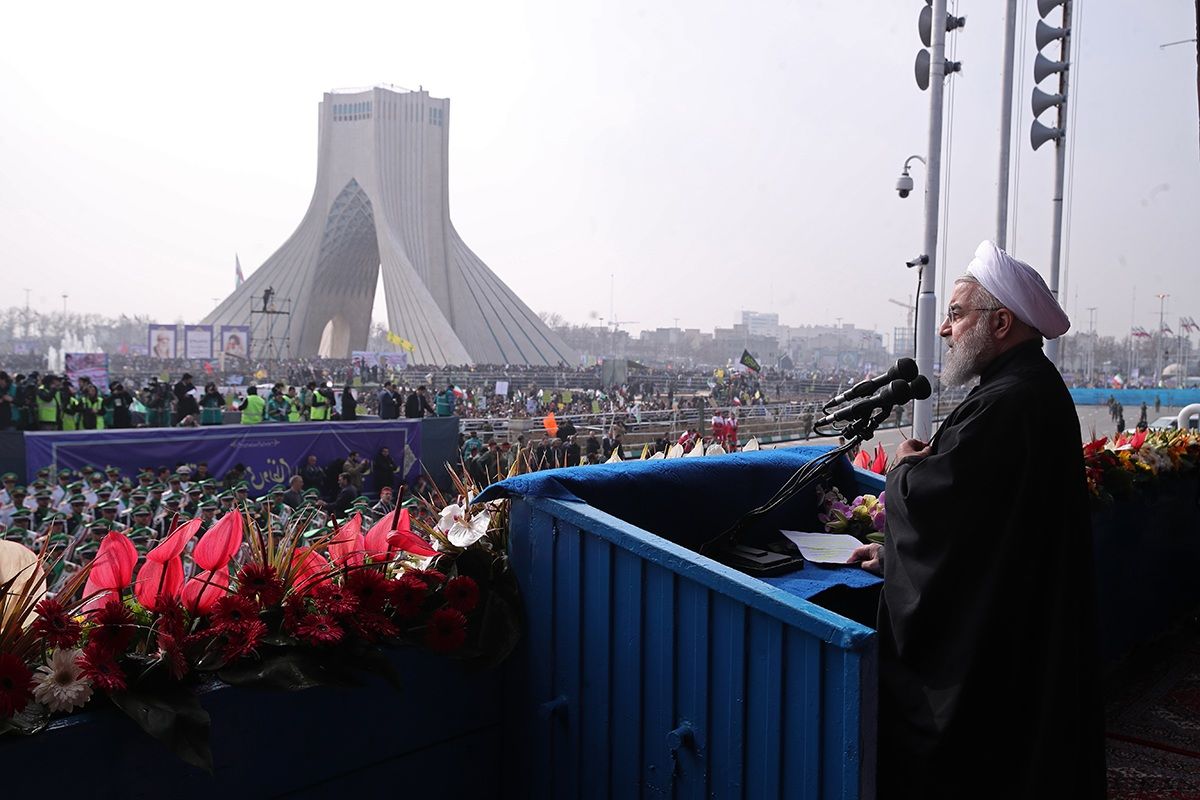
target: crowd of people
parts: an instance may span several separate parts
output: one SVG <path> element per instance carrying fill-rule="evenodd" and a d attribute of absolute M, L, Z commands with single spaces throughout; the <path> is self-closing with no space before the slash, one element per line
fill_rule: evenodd
<path fill-rule="evenodd" d="M 44 545 L 59 564 L 53 579 L 59 583 L 93 558 L 102 538 L 111 530 L 126 533 L 142 556 L 176 526 L 192 519 L 200 519 L 201 532 L 232 509 L 243 509 L 259 526 L 279 529 L 297 517 L 314 533 L 322 532 L 333 519 L 343 521 L 358 512 L 368 525 L 395 509 L 401 471 L 385 446 L 368 459 L 355 451 L 322 465 L 311 455 L 284 484 L 272 486 L 264 492 L 252 493 L 244 465 L 236 465 L 224 475 L 211 475 L 206 463 L 145 466 L 134 475 L 124 475 L 117 467 L 84 467 L 79 470 L 41 468 L 28 486 L 12 471 L 0 477 L 0 539 L 18 542 L 38 552 Z M 427 478 L 421 476 L 405 494 L 405 505 L 416 512 L 419 498 L 429 499 L 434 488 Z"/>

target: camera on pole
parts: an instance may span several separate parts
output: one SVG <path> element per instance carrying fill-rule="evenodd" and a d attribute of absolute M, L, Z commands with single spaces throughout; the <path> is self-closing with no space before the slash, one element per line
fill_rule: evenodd
<path fill-rule="evenodd" d="M 924 47 L 918 51 L 914 67 L 915 77 L 918 87 L 923 91 L 929 87 L 931 57 L 929 49 L 932 45 L 932 24 L 933 10 L 931 6 L 931 0 L 926 0 L 926 4 L 922 9 L 918 18 L 918 32 Z M 952 32 L 965 26 L 966 18 L 945 14 L 945 32 Z M 962 63 L 945 60 L 944 74 L 960 71 Z"/>

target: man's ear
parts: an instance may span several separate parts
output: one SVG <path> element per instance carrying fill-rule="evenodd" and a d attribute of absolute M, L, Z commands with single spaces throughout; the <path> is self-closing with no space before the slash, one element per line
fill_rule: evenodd
<path fill-rule="evenodd" d="M 1002 307 L 993 312 L 992 319 L 992 327 L 994 336 L 998 339 L 1003 340 L 1009 337 L 1014 333 L 1018 321 L 1012 311 L 1005 307 Z"/>

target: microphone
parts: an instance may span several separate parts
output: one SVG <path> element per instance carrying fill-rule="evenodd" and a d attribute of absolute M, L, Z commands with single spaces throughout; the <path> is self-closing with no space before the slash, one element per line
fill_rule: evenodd
<path fill-rule="evenodd" d="M 881 388 L 896 380 L 911 381 L 918 377 L 918 367 L 914 359 L 905 357 L 900 359 L 883 375 L 876 378 L 862 381 L 825 403 L 822 408 L 826 410 L 832 407 L 843 404 L 851 400 L 870 396 Z"/>
<path fill-rule="evenodd" d="M 918 377 L 910 381 L 909 385 L 912 392 L 912 399 L 917 400 L 921 400 L 928 399 L 931 395 L 931 386 L 927 377 L 920 375 Z"/>
<path fill-rule="evenodd" d="M 877 393 L 869 398 L 856 402 L 822 418 L 815 424 L 816 428 L 836 422 L 861 418 L 866 416 L 877 409 L 888 409 L 896 405 L 908 402 L 913 396 L 913 387 L 906 381 L 902 379 L 895 379 Z M 929 386 L 927 380 L 924 385 Z"/>

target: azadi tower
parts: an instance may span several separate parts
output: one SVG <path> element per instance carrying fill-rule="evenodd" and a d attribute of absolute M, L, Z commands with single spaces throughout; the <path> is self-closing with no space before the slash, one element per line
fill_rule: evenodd
<path fill-rule="evenodd" d="M 278 342 L 286 326 L 289 343 L 274 345 L 280 357 L 348 356 L 352 350 L 365 350 L 378 277 L 381 268 L 390 330 L 413 344 L 409 363 L 436 365 L 498 364 L 577 365 L 578 355 L 541 321 L 464 242 L 450 221 L 448 191 L 448 141 L 449 99 L 434 99 L 426 92 L 376 87 L 362 91 L 326 93 L 319 107 L 319 142 L 316 186 L 309 208 L 293 235 L 231 295 L 203 320 L 206 325 L 252 325 L 251 338 L 256 355 L 262 355 L 268 333 Z M 291 310 L 290 321 L 260 313 L 268 292 L 268 307 Z"/>

